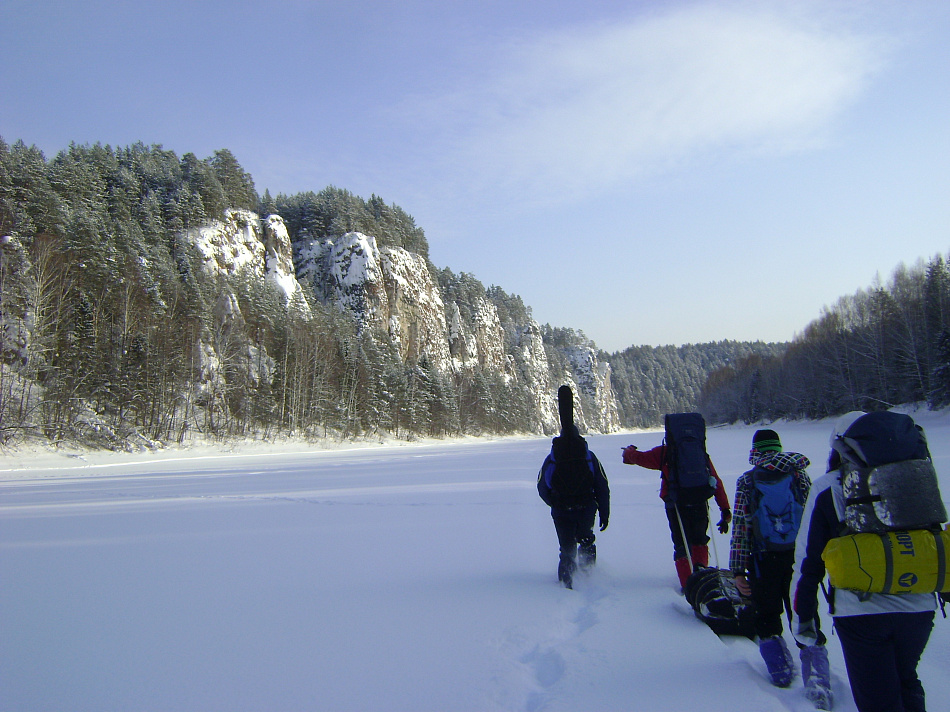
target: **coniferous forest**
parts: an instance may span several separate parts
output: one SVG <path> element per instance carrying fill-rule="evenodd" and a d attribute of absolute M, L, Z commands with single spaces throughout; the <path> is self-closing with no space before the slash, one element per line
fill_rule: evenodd
<path fill-rule="evenodd" d="M 446 375 L 422 359 L 406 360 L 385 336 L 364 333 L 350 315 L 308 294 L 306 311 L 288 308 L 260 281 L 240 272 L 206 277 L 194 245 L 182 236 L 236 209 L 282 216 L 290 235 L 324 239 L 356 231 L 428 259 L 426 235 L 408 213 L 374 195 L 368 201 L 336 187 L 289 196 L 258 195 L 252 178 L 226 148 L 205 159 L 141 144 L 120 148 L 73 145 L 50 159 L 33 146 L 0 143 L 0 445 L 34 437 L 111 448 L 134 442 L 180 441 L 192 433 L 224 437 L 352 437 L 384 432 L 400 437 L 539 431 L 537 404 L 522 356 L 523 325 L 532 318 L 519 296 L 480 283 L 474 276 L 428 265 L 443 299 L 458 304 L 461 319 L 476 319 L 477 304 L 486 299 L 497 313 L 506 341 L 508 375 L 485 368 Z M 900 267 L 889 282 L 841 299 L 787 344 L 723 342 L 679 346 L 631 348 L 598 358 L 611 364 L 611 383 L 622 427 L 657 427 L 666 412 L 700 409 L 711 423 L 828 416 L 855 408 L 876 409 L 914 401 L 937 407 L 950 403 L 950 272 L 942 255 L 910 268 Z M 552 376 L 569 372 L 571 349 L 594 347 L 580 331 L 543 325 L 540 334 Z M 216 316 L 222 290 L 234 295 L 244 318 L 238 328 L 223 328 Z M 212 351 L 220 377 L 208 378 L 208 350 Z"/>
<path fill-rule="evenodd" d="M 937 255 L 912 267 L 898 266 L 887 284 L 877 284 L 841 299 L 809 324 L 783 353 L 772 356 L 754 355 L 711 372 L 697 401 L 700 408 L 713 422 L 752 422 L 782 418 L 820 418 L 854 410 L 874 411 L 912 403 L 937 408 L 950 405 L 950 271 L 945 256 Z"/>
<path fill-rule="evenodd" d="M 385 431 L 400 437 L 534 430 L 523 384 L 508 382 L 498 374 L 475 372 L 456 382 L 430 368 L 424 359 L 407 364 L 386 340 L 360 333 L 353 320 L 337 309 L 309 298 L 306 312 L 286 308 L 272 289 L 240 272 L 207 279 L 193 245 L 182 239 L 183 232 L 223 218 L 229 208 L 282 213 L 291 229 L 323 238 L 357 230 L 375 236 L 380 245 L 394 245 L 427 256 L 426 236 L 408 214 L 374 196 L 367 201 L 337 188 L 291 196 L 258 196 L 253 181 L 229 151 L 223 149 L 207 159 L 140 144 L 124 148 L 72 145 L 49 161 L 36 147 L 0 142 L 0 235 L 4 240 L 0 270 L 0 315 L 3 325 L 0 382 L 0 442 L 35 434 L 48 439 L 111 446 L 139 436 L 143 441 L 176 441 L 192 432 L 225 437 L 266 437 L 278 434 L 347 437 Z M 488 290 L 469 276 L 431 268 L 443 290 L 478 292 L 495 302 L 503 314 L 528 314 L 520 299 L 497 288 Z M 224 291 L 235 294 L 246 323 L 235 329 L 216 324 L 214 311 Z M 209 350 L 215 360 L 223 378 L 208 378 Z"/>

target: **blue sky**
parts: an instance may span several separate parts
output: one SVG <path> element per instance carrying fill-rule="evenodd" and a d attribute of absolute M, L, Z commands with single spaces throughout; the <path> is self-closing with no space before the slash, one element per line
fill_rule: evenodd
<path fill-rule="evenodd" d="M 427 234 L 432 262 L 520 295 L 539 322 L 580 329 L 608 352 L 637 344 L 677 344 L 724 339 L 789 340 L 840 297 L 889 277 L 895 266 L 950 252 L 950 4 L 937 0 L 666 1 L 379 1 L 163 2 L 4 0 L 0 5 L 0 137 L 39 146 L 49 158 L 72 142 L 124 146 L 138 141 L 204 157 L 228 147 L 253 176 L 258 190 L 290 194 L 335 185 L 367 198 L 374 193 L 408 211 Z"/>

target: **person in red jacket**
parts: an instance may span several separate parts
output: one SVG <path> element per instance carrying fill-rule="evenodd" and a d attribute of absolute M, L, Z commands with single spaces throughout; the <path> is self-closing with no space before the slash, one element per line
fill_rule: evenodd
<path fill-rule="evenodd" d="M 681 587 L 685 587 L 686 581 L 695 568 L 708 566 L 709 519 L 707 501 L 711 490 L 722 515 L 717 525 L 720 533 L 727 533 L 732 516 L 729 500 L 723 484 L 711 460 L 706 456 L 710 479 L 710 489 L 699 496 L 686 496 L 671 485 L 667 443 L 665 443 L 646 451 L 639 451 L 635 445 L 627 446 L 623 451 L 623 463 L 661 471 L 660 498 L 664 501 L 674 549 L 674 564 Z"/>

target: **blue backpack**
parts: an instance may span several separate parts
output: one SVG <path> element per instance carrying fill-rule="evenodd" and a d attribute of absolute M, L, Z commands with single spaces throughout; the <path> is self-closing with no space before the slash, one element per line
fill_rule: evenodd
<path fill-rule="evenodd" d="M 796 538 L 802 521 L 803 505 L 797 499 L 792 473 L 776 473 L 776 477 L 769 477 L 769 473 L 756 469 L 751 474 L 753 485 L 750 517 L 756 552 L 777 551 L 786 551 L 794 549 Z"/>

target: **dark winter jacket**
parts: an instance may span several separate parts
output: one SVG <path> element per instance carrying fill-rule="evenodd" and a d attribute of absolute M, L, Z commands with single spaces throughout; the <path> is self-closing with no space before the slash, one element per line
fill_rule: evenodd
<path fill-rule="evenodd" d="M 756 474 L 774 477 L 778 473 L 790 473 L 793 478 L 793 490 L 796 500 L 804 506 L 811 486 L 811 481 L 805 470 L 810 464 L 808 458 L 802 454 L 790 452 L 761 452 L 753 450 L 749 461 L 756 467 L 742 474 L 737 482 L 732 521 L 733 526 L 729 562 L 730 569 L 737 574 L 745 574 L 750 568 L 750 561 L 755 542 L 751 523 Z"/>
<path fill-rule="evenodd" d="M 661 486 L 659 495 L 666 503 L 667 497 L 669 471 L 666 456 L 666 445 L 660 445 L 646 451 L 636 450 L 631 447 L 626 448 L 623 453 L 623 460 L 625 464 L 637 465 L 649 469 L 661 471 Z M 723 484 L 711 460 L 707 457 L 710 472 L 715 479 L 716 484 L 714 498 L 720 510 L 727 510 L 731 507 Z"/>
<path fill-rule="evenodd" d="M 608 481 L 603 467 L 593 452 L 589 450 L 586 441 L 578 435 L 564 435 L 553 438 L 551 451 L 545 459 L 540 470 L 537 485 L 539 494 L 544 502 L 553 508 L 569 508 L 596 505 L 602 522 L 609 518 L 610 504 L 610 495 Z M 590 486 L 584 487 L 580 496 L 568 496 L 558 491 L 554 476 L 556 463 L 569 460 L 585 461 L 590 473 Z"/>

